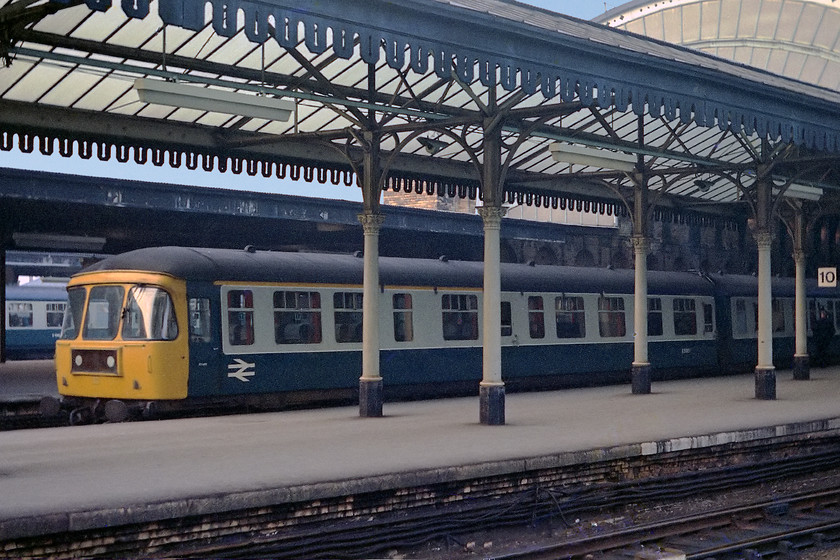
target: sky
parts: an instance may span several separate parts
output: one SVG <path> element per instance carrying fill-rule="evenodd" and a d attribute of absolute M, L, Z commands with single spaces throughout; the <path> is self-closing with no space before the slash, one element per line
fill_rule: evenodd
<path fill-rule="evenodd" d="M 32 154 L 24 154 L 14 150 L 8 152 L 0 151 L 0 166 L 93 176 L 120 178 L 163 183 L 180 184 L 259 192 L 277 193 L 355 201 L 361 201 L 361 193 L 357 188 L 314 183 L 294 182 L 290 180 L 266 179 L 260 176 L 252 178 L 245 173 L 238 175 L 231 173 L 205 172 L 201 168 L 191 171 L 184 168 L 172 168 L 167 165 L 156 167 L 150 164 L 138 165 L 132 162 L 120 163 L 113 159 L 107 162 L 101 162 L 95 157 L 90 160 L 83 160 L 75 156 L 67 158 L 56 155 L 43 157 L 36 149 Z M 624 3 L 623 1 L 583 0 L 519 0 L 520 2 L 583 19 L 591 19 Z"/>

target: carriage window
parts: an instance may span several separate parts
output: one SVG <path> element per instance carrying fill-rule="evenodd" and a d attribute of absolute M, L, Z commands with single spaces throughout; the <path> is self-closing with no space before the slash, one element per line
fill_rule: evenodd
<path fill-rule="evenodd" d="M 555 301 L 556 319 L 556 327 L 557 337 L 562 339 L 571 338 L 581 338 L 585 337 L 585 319 L 584 302 L 582 297 L 557 297 Z"/>
<path fill-rule="evenodd" d="M 160 288 L 140 286 L 135 286 L 130 289 L 123 315 L 122 338 L 128 340 L 174 340 L 178 334 L 178 328 L 173 305 L 169 294 Z"/>
<path fill-rule="evenodd" d="M 274 312 L 275 341 L 279 344 L 316 344 L 322 341 L 320 292 L 292 291 L 276 291 L 273 296 Z"/>
<path fill-rule="evenodd" d="M 227 293 L 228 323 L 228 340 L 230 345 L 237 346 L 254 345 L 254 321 L 253 292 L 250 290 L 232 290 Z"/>
<path fill-rule="evenodd" d="M 648 336 L 661 336 L 663 333 L 663 319 L 661 298 L 648 298 L 648 320 L 647 322 Z"/>
<path fill-rule="evenodd" d="M 122 307 L 125 291 L 122 286 L 96 286 L 91 288 L 85 315 L 85 322 L 83 332 L 83 338 L 89 340 L 112 340 L 117 336 L 119 322 L 122 311 Z"/>
<path fill-rule="evenodd" d="M 444 294 L 442 298 L 442 319 L 443 335 L 445 340 L 477 340 L 479 331 L 478 326 L 478 304 L 476 295 L 458 294 Z"/>
<path fill-rule="evenodd" d="M 48 328 L 60 328 L 62 325 L 64 312 L 66 307 L 66 303 L 46 303 L 46 323 Z"/>
<path fill-rule="evenodd" d="M 713 305 L 708 303 L 703 303 L 704 317 L 704 333 L 710 333 L 714 332 L 714 310 Z"/>
<path fill-rule="evenodd" d="M 31 303 L 17 302 L 10 302 L 7 304 L 8 314 L 8 321 L 7 326 L 13 328 L 27 328 L 33 326 L 33 306 Z"/>
<path fill-rule="evenodd" d="M 334 294 L 335 332 L 336 343 L 356 343 L 362 341 L 363 321 L 363 294 L 355 292 L 338 292 Z"/>
<path fill-rule="evenodd" d="M 77 325 L 81 324 L 83 310 L 86 296 L 86 292 L 85 288 L 78 287 L 68 289 L 68 298 L 69 312 L 64 314 L 60 338 L 66 340 L 71 340 L 76 338 L 78 334 Z"/>
<path fill-rule="evenodd" d="M 544 308 L 542 296 L 531 296 L 528 298 L 529 320 L 529 327 L 530 337 L 533 339 L 541 339 L 545 337 Z"/>
<path fill-rule="evenodd" d="M 771 300 L 772 310 L 772 329 L 774 333 L 785 332 L 786 328 L 785 315 L 785 310 L 784 301 L 780 299 L 774 298 Z"/>
<path fill-rule="evenodd" d="M 673 302 L 674 320 L 674 329 L 675 335 L 693 335 L 697 334 L 696 304 L 695 300 L 688 298 L 675 298 Z"/>
<path fill-rule="evenodd" d="M 512 320 L 511 303 L 506 301 L 501 303 L 501 336 L 512 336 Z"/>
<path fill-rule="evenodd" d="M 599 298 L 599 331 L 601 337 L 622 337 L 626 335 L 625 312 L 624 299 L 620 297 L 609 297 L 603 296 Z"/>
<path fill-rule="evenodd" d="M 413 341 L 413 306 L 411 294 L 401 294 L 393 294 L 392 303 L 393 301 L 394 337 L 395 341 L 402 342 Z"/>
<path fill-rule="evenodd" d="M 189 324 L 190 340 L 194 342 L 209 342 L 211 339 L 211 329 L 210 302 L 208 298 L 190 298 L 189 303 Z"/>
<path fill-rule="evenodd" d="M 747 321 L 746 302 L 741 299 L 735 301 L 734 320 L 733 333 L 737 335 L 746 335 L 748 332 Z"/>

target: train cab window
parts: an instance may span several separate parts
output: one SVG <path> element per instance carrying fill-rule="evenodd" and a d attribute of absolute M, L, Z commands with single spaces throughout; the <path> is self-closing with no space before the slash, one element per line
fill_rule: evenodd
<path fill-rule="evenodd" d="M 228 340 L 231 346 L 244 346 L 254 344 L 254 321 L 253 292 L 250 290 L 232 290 L 227 293 L 228 323 Z"/>
<path fill-rule="evenodd" d="M 693 335 L 697 335 L 697 326 L 696 303 L 694 299 L 688 298 L 675 298 L 673 302 L 674 322 L 674 334 L 680 336 Z"/>
<path fill-rule="evenodd" d="M 125 290 L 122 286 L 95 286 L 91 288 L 88 300 L 83 331 L 83 338 L 87 340 L 112 340 L 116 338 L 120 319 L 122 313 Z"/>
<path fill-rule="evenodd" d="M 67 304 L 55 302 L 57 303 L 46 303 L 46 323 L 48 328 L 59 328 L 62 326 L 64 313 Z"/>
<path fill-rule="evenodd" d="M 613 297 L 601 296 L 598 301 L 599 311 L 599 331 L 601 337 L 622 337 L 626 335 L 625 309 L 624 299 L 621 297 Z"/>
<path fill-rule="evenodd" d="M 321 313 L 321 297 L 319 292 L 297 291 L 275 291 L 273 295 L 275 342 L 279 344 L 316 344 L 322 342 Z"/>
<path fill-rule="evenodd" d="M 413 304 L 411 294 L 399 293 L 393 295 L 392 299 L 393 305 L 394 331 L 394 339 L 398 342 L 406 342 L 413 341 Z"/>
<path fill-rule="evenodd" d="M 355 343 L 362 342 L 363 320 L 363 294 L 355 292 L 336 292 L 333 297 L 335 321 L 335 334 L 336 342 L 341 343 Z"/>
<path fill-rule="evenodd" d="M 68 288 L 68 312 L 64 313 L 61 333 L 60 338 L 64 340 L 72 340 L 76 338 L 78 334 L 78 325 L 81 325 L 82 317 L 86 295 L 86 290 L 82 287 Z"/>
<path fill-rule="evenodd" d="M 209 298 L 189 298 L 189 333 L 191 342 L 209 342 L 211 339 L 211 325 L 210 302 Z"/>
<path fill-rule="evenodd" d="M 561 339 L 574 338 L 581 338 L 585 337 L 585 318 L 584 301 L 582 297 L 557 297 L 555 301 L 556 319 L 556 329 L 557 337 Z"/>
<path fill-rule="evenodd" d="M 771 302 L 772 316 L 772 331 L 775 333 L 781 333 L 785 332 L 786 328 L 785 311 L 784 300 L 772 298 Z"/>
<path fill-rule="evenodd" d="M 648 318 L 647 322 L 648 328 L 648 336 L 661 336 L 663 333 L 663 322 L 662 303 L 661 298 L 648 298 Z"/>
<path fill-rule="evenodd" d="M 501 336 L 512 336 L 513 331 L 512 320 L 511 302 L 503 301 L 501 304 Z"/>
<path fill-rule="evenodd" d="M 178 327 L 173 304 L 169 294 L 160 288 L 145 286 L 134 286 L 129 291 L 123 315 L 122 339 L 127 340 L 174 340 L 178 335 Z"/>
<path fill-rule="evenodd" d="M 11 328 L 28 328 L 33 326 L 33 307 L 32 303 L 22 302 L 10 302 L 7 304 L 8 314 L 8 319 L 7 326 Z"/>
<path fill-rule="evenodd" d="M 529 296 L 528 301 L 529 331 L 531 339 L 541 339 L 545 337 L 544 306 L 542 296 Z"/>
<path fill-rule="evenodd" d="M 478 309 L 477 296 L 468 294 L 443 294 L 442 299 L 442 325 L 444 340 L 477 340 L 479 332 L 478 325 Z"/>

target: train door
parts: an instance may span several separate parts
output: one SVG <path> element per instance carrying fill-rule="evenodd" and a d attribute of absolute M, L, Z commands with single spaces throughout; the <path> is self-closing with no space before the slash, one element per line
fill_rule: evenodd
<path fill-rule="evenodd" d="M 731 304 L 732 300 L 724 295 L 719 293 L 715 295 L 715 305 L 717 312 L 714 316 L 717 322 L 717 335 L 718 365 L 721 372 L 728 373 L 732 372 L 733 368 L 733 353 L 732 344 L 733 340 L 732 327 L 732 315 Z"/>
<path fill-rule="evenodd" d="M 189 330 L 190 364 L 189 389 L 189 396 L 197 396 L 218 394 L 221 389 L 220 360 L 221 351 L 220 316 L 218 292 L 209 287 L 208 289 L 190 289 L 188 294 Z"/>

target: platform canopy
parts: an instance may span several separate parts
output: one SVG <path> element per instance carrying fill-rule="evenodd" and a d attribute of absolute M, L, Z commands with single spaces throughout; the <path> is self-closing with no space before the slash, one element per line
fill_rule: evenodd
<path fill-rule="evenodd" d="M 149 0 L 45 2 L 41 0 L 0 0 L 0 148 L 125 161 L 295 178 L 353 186 L 367 130 L 380 131 L 387 178 L 382 187 L 439 196 L 481 197 L 480 175 L 475 164 L 482 161 L 482 131 L 489 122 L 504 122 L 502 157 L 506 202 L 624 213 L 642 163 L 661 215 L 702 220 L 740 216 L 754 198 L 755 177 L 773 177 L 779 194 L 810 203 L 829 201 L 840 184 L 840 94 L 694 51 L 507 0 L 215 0 Z M 288 116 L 253 112 L 231 97 L 207 92 L 239 93 L 248 106 L 280 105 Z"/>

